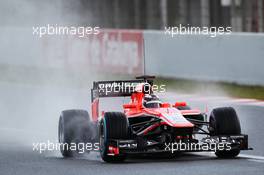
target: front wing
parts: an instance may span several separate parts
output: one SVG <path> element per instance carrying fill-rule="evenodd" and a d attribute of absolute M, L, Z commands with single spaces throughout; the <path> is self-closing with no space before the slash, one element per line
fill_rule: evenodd
<path fill-rule="evenodd" d="M 114 139 L 110 140 L 110 145 L 118 150 L 118 154 L 135 154 L 140 153 L 142 154 L 168 152 L 174 153 L 177 152 L 201 152 L 208 151 L 229 150 L 233 149 L 246 150 L 251 150 L 253 149 L 248 147 L 248 135 L 241 134 L 243 135 L 221 136 L 209 136 L 204 138 L 199 141 L 195 139 L 189 140 L 182 140 L 178 142 L 170 143 L 161 143 L 151 140 L 144 140 L 143 138 L 139 138 L 130 140 L 120 140 Z"/>

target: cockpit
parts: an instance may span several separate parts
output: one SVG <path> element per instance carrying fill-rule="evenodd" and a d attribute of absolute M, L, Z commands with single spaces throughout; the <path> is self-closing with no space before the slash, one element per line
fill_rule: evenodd
<path fill-rule="evenodd" d="M 143 102 L 143 106 L 146 108 L 160 108 L 162 103 L 158 97 L 156 95 L 152 94 L 146 94 L 144 97 Z"/>

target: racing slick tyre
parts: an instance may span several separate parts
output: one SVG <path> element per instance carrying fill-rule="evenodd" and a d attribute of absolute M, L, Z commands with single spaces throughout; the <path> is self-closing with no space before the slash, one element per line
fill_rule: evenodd
<path fill-rule="evenodd" d="M 215 108 L 211 113 L 209 120 L 209 127 L 210 135 L 214 136 L 221 135 L 240 135 L 241 131 L 240 122 L 235 110 L 231 107 L 223 107 L 221 108 Z M 240 149 L 232 149 L 230 150 L 219 150 L 215 152 L 216 156 L 220 158 L 233 158 L 237 156 L 240 152 Z"/>
<path fill-rule="evenodd" d="M 84 110 L 63 110 L 60 116 L 58 131 L 58 136 L 60 145 L 60 149 L 61 153 L 64 157 L 72 157 L 78 153 L 79 152 L 77 144 L 81 143 L 85 143 L 84 144 L 91 141 L 92 137 L 92 131 L 91 124 L 88 112 Z M 76 149 L 72 151 L 71 146 L 73 143 L 76 147 Z"/>
<path fill-rule="evenodd" d="M 113 146 L 115 147 L 116 145 L 111 144 L 111 139 L 128 139 L 129 131 L 129 126 L 128 121 L 124 113 L 118 112 L 106 112 L 103 119 L 101 120 L 99 128 L 99 134 L 100 152 L 102 159 L 106 162 L 121 162 L 125 160 L 126 156 L 126 155 L 123 154 L 111 155 L 108 153 L 112 150 L 109 150 L 109 146 Z"/>

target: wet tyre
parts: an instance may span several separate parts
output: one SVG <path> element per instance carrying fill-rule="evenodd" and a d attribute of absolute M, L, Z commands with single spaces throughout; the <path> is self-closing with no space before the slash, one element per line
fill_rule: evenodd
<path fill-rule="evenodd" d="M 80 151 L 76 149 L 72 150 L 70 145 L 77 145 L 80 143 L 86 143 L 91 141 L 92 137 L 91 123 L 90 120 L 88 112 L 84 110 L 66 110 L 61 113 L 59 121 L 58 134 L 59 141 L 61 154 L 65 157 L 72 157 L 77 154 L 75 153 L 80 153 Z"/>
<path fill-rule="evenodd" d="M 99 136 L 100 148 L 100 152 L 102 159 L 106 162 L 121 162 L 125 160 L 126 156 L 127 155 L 122 154 L 116 155 L 109 155 L 109 146 L 113 146 L 115 145 L 111 145 L 111 139 L 128 139 L 128 135 L 129 127 L 128 121 L 126 117 L 123 113 L 119 112 L 106 112 L 103 119 L 101 120 L 99 128 Z"/>
<path fill-rule="evenodd" d="M 241 133 L 240 121 L 234 108 L 230 107 L 221 107 L 223 108 L 219 108 L 213 109 L 213 110 L 210 115 L 209 122 L 209 127 L 210 135 L 214 136 L 221 135 L 240 135 Z M 237 156 L 240 152 L 240 150 L 238 149 L 232 149 L 230 150 L 226 150 L 216 151 L 215 153 L 217 157 L 222 158 L 233 158 Z"/>

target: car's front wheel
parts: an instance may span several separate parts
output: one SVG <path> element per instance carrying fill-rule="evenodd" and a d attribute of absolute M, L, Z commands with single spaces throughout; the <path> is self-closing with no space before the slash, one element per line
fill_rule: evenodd
<path fill-rule="evenodd" d="M 212 110 L 209 120 L 209 127 L 210 135 L 214 136 L 223 135 L 240 135 L 241 133 L 240 121 L 234 108 L 230 107 L 223 107 L 221 108 L 217 108 Z M 233 158 L 237 156 L 240 152 L 240 149 L 236 148 L 235 149 L 227 150 L 217 150 L 215 153 L 217 157 L 222 158 Z"/>
<path fill-rule="evenodd" d="M 128 125 L 129 127 L 128 121 L 126 117 L 123 113 L 119 112 L 106 112 L 103 119 L 100 121 L 99 130 L 99 131 L 100 153 L 102 158 L 105 162 L 120 162 L 125 160 L 126 156 L 126 155 L 115 152 L 117 149 L 113 142 L 111 142 L 111 139 L 127 139 L 128 137 Z"/>

